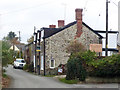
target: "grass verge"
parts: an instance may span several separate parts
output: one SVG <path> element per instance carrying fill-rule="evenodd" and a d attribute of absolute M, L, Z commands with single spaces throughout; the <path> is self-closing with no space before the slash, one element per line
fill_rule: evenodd
<path fill-rule="evenodd" d="M 2 75 L 2 88 L 8 88 L 8 87 L 10 83 L 10 79 L 4 72 Z"/>
<path fill-rule="evenodd" d="M 53 77 L 57 75 L 55 75 L 45 75 L 45 77 Z"/>
<path fill-rule="evenodd" d="M 76 80 L 66 80 L 66 78 L 59 78 L 60 81 L 64 83 L 71 84 L 76 84 L 80 81 Z"/>
<path fill-rule="evenodd" d="M 4 73 L 2 73 L 2 77 L 4 78 L 8 78 L 8 76 Z"/>

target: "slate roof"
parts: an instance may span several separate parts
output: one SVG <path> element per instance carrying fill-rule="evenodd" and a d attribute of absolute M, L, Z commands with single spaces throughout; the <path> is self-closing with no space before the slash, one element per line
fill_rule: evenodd
<path fill-rule="evenodd" d="M 43 27 L 42 30 L 44 30 L 44 37 L 42 38 L 47 38 L 57 33 L 66 29 L 67 28 L 68 28 L 73 25 L 77 23 L 77 21 L 75 21 L 73 22 L 68 24 L 61 28 L 47 28 Z M 90 30 L 99 36 L 99 38 L 103 38 L 99 33 L 94 31 L 93 29 L 83 22 L 81 23 L 88 28 Z"/>

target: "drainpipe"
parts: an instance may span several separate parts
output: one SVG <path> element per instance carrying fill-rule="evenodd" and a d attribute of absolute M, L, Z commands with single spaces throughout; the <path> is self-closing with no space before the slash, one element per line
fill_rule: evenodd
<path fill-rule="evenodd" d="M 44 77 L 46 75 L 45 70 L 45 53 L 46 55 L 45 50 L 45 38 L 43 36 L 43 40 L 44 48 Z"/>

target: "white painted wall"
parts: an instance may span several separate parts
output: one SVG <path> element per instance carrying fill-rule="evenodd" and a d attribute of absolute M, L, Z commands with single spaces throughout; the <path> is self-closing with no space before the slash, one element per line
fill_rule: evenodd
<path fill-rule="evenodd" d="M 118 29 L 119 33 L 118 38 L 118 44 L 120 44 L 120 0 L 118 3 Z"/>
<path fill-rule="evenodd" d="M 110 56 L 114 54 L 113 51 L 108 51 L 108 56 Z M 105 51 L 103 51 L 102 54 L 102 56 L 105 56 Z"/>
<path fill-rule="evenodd" d="M 109 34 L 108 37 L 108 48 L 117 48 L 117 34 L 115 33 L 113 34 Z"/>
<path fill-rule="evenodd" d="M 41 70 L 44 70 L 44 59 L 42 55 L 41 58 Z"/>
<path fill-rule="evenodd" d="M 109 33 L 108 36 L 108 48 L 112 48 L 117 49 L 117 38 L 118 34 L 116 33 Z M 106 46 L 106 38 L 103 38 L 102 41 L 102 48 L 105 48 Z M 113 51 L 108 51 L 108 56 L 111 56 L 113 53 Z M 106 37 L 106 34 L 104 33 L 98 33 L 104 37 Z M 102 54 L 102 56 L 105 56 L 105 51 L 103 51 Z"/>
<path fill-rule="evenodd" d="M 44 30 L 42 30 L 41 33 L 41 43 L 43 40 L 44 34 Z"/>

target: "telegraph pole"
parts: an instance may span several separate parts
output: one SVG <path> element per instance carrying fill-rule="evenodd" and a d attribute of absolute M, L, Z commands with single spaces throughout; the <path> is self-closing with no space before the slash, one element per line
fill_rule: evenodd
<path fill-rule="evenodd" d="M 19 43 L 21 41 L 20 32 L 19 30 Z"/>
<path fill-rule="evenodd" d="M 21 56 L 21 48 L 20 46 L 19 57 L 19 58 L 23 58 Z M 20 41 L 20 31 L 18 31 L 19 33 L 19 43 Z"/>
<path fill-rule="evenodd" d="M 38 38 L 39 44 L 38 42 L 39 46 L 39 50 L 40 49 L 39 54 L 39 70 L 38 75 L 40 75 L 40 57 L 41 59 L 40 55 L 41 47 L 40 47 L 41 37 L 41 31 L 37 32 L 39 33 L 39 40 Z"/>
<path fill-rule="evenodd" d="M 108 0 L 106 0 L 106 45 L 105 52 L 105 56 L 108 56 Z"/>

